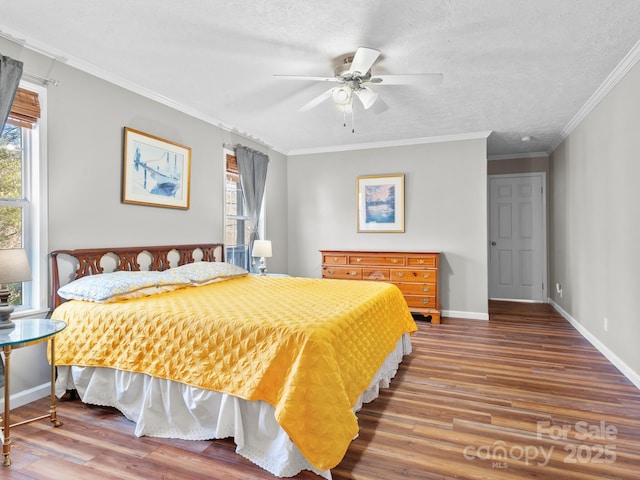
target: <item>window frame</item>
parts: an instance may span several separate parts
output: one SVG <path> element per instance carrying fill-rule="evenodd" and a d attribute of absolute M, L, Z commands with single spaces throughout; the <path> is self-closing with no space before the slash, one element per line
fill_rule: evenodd
<path fill-rule="evenodd" d="M 11 318 L 43 317 L 49 313 L 48 274 L 48 214 L 47 161 L 47 89 L 43 86 L 21 80 L 19 87 L 38 93 L 41 110 L 41 115 L 37 123 L 30 129 L 22 127 L 23 187 L 23 198 L 16 201 L 14 205 L 23 208 L 23 247 L 27 252 L 31 269 L 32 282 L 24 282 L 22 291 L 23 305 L 16 306 Z"/>
<path fill-rule="evenodd" d="M 227 212 L 227 196 L 228 192 L 227 187 L 228 157 L 235 157 L 235 152 L 225 149 L 223 153 L 224 157 L 224 173 L 223 177 L 224 181 L 224 191 L 223 214 L 224 218 L 223 227 L 223 235 L 225 247 L 225 257 L 227 262 L 237 264 L 233 262 L 235 255 L 231 255 L 227 241 L 227 224 L 229 220 L 237 222 L 241 220 L 249 223 L 249 217 L 246 215 L 229 215 Z M 242 209 L 245 210 L 244 199 L 240 182 L 237 182 L 238 188 L 236 191 L 243 199 L 237 199 L 237 201 L 241 200 L 243 205 Z M 250 267 L 251 259 L 250 255 L 247 255 L 246 264 L 237 265 L 248 270 Z M 248 251 L 249 239 L 246 239 L 245 245 L 246 245 Z"/>
<path fill-rule="evenodd" d="M 249 215 L 227 215 L 226 207 L 227 205 L 227 160 L 228 156 L 235 157 L 235 151 L 232 150 L 225 147 L 223 150 L 223 180 L 224 184 L 223 193 L 224 197 L 223 202 L 223 236 L 225 248 L 225 257 L 228 264 L 231 257 L 228 253 L 227 244 L 227 219 L 240 220 L 250 222 Z M 265 198 L 263 198 L 261 212 L 259 218 L 258 231 L 260 238 L 264 237 L 265 212 L 266 194 L 266 188 L 265 191 Z M 251 253 L 248 251 L 250 239 L 247 237 L 247 265 L 238 265 L 252 272 L 253 264 Z M 243 211 L 247 210 L 244 204 L 244 193 L 243 196 Z M 239 182 L 240 187 L 240 191 L 243 191 Z"/>

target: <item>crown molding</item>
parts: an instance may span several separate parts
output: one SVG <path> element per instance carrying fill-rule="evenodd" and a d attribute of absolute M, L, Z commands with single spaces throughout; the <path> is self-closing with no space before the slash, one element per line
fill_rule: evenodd
<path fill-rule="evenodd" d="M 390 141 L 343 145 L 302 149 L 294 149 L 287 152 L 287 156 L 293 156 L 323 153 L 331 153 L 356 150 L 361 150 L 379 148 L 407 146 L 422 144 L 436 143 L 479 139 L 486 139 L 493 132 L 489 131 L 483 131 L 461 134 L 457 134 L 429 137 L 425 137 Z"/>
<path fill-rule="evenodd" d="M 568 123 L 563 129 L 558 137 L 552 144 L 547 154 L 551 155 L 553 152 L 594 109 L 640 60 L 640 41 L 638 41 L 607 77 L 585 104 Z"/>

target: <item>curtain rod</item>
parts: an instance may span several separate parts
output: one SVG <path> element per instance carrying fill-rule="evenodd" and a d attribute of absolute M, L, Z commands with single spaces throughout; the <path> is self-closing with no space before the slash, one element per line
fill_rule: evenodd
<path fill-rule="evenodd" d="M 32 80 L 40 82 L 45 86 L 49 86 L 51 85 L 56 86 L 60 86 L 60 81 L 56 79 L 46 77 L 36 74 L 24 71 L 23 72 L 23 77 L 27 80 Z"/>
<path fill-rule="evenodd" d="M 239 143 L 233 145 L 227 142 L 223 143 L 223 148 L 225 148 L 231 150 L 235 152 L 239 146 L 240 147 L 243 148 L 247 150 L 258 154 L 263 155 L 268 157 L 268 155 L 261 151 L 242 145 Z"/>
<path fill-rule="evenodd" d="M 54 62 L 67 63 L 68 59 L 64 56 L 58 55 L 38 46 L 33 45 L 24 38 L 20 38 L 3 30 L 0 30 L 0 37 L 17 44 L 24 48 L 31 50 L 52 59 L 52 64 L 49 69 L 50 72 Z M 46 77 L 36 74 L 24 71 L 23 72 L 23 77 L 27 77 L 33 80 L 40 82 L 45 86 L 53 85 L 54 86 L 59 86 L 60 82 L 56 79 Z"/>

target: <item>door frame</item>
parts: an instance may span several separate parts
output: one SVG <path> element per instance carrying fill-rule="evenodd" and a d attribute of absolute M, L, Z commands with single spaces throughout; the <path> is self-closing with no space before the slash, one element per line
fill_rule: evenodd
<path fill-rule="evenodd" d="M 487 184 L 488 209 L 487 214 L 487 243 L 488 277 L 488 296 L 490 300 L 501 300 L 525 302 L 538 303 L 548 303 L 549 299 L 548 262 L 548 252 L 547 197 L 548 193 L 547 182 L 547 175 L 545 171 L 534 172 L 499 174 L 492 174 L 488 175 Z M 540 176 L 543 190 L 541 198 L 542 199 L 541 212 L 542 215 L 541 224 L 542 251 L 540 256 L 542 264 L 541 266 L 543 286 L 542 291 L 542 300 L 532 299 L 513 299 L 491 298 L 491 292 L 492 279 L 491 258 L 492 253 L 491 244 L 491 234 L 492 230 L 491 219 L 491 211 L 492 207 L 491 198 L 491 180 L 494 179 L 513 177 L 533 177 Z"/>

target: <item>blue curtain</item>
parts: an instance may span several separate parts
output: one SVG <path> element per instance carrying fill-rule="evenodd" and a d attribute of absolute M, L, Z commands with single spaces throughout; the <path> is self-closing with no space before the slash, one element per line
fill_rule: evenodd
<path fill-rule="evenodd" d="M 259 239 L 258 227 L 265 189 L 267 172 L 269 160 L 268 156 L 262 153 L 243 146 L 236 146 L 236 156 L 240 181 L 250 222 L 249 256 L 253 249 L 254 240 Z M 255 272 L 256 268 L 255 261 L 252 256 L 251 266 L 251 270 Z"/>
<path fill-rule="evenodd" d="M 19 84 L 23 70 L 23 63 L 12 58 L 0 55 L 0 133 L 2 132 L 11 109 Z"/>

